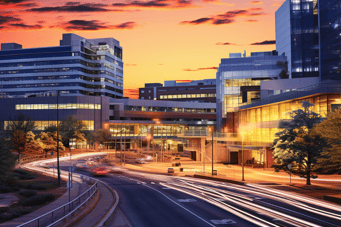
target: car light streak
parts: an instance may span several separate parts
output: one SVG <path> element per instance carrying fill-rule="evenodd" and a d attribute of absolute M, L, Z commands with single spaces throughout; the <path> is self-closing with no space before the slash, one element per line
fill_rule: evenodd
<path fill-rule="evenodd" d="M 218 193 L 217 189 L 213 189 L 206 187 L 201 187 L 196 185 L 190 184 L 189 185 L 194 188 L 208 190 L 212 192 L 216 193 L 222 196 L 228 201 L 232 202 L 242 207 L 259 212 L 262 210 L 278 215 L 274 218 L 280 218 L 284 219 L 291 224 L 298 225 L 298 223 L 301 223 L 305 225 L 317 227 L 319 226 L 304 220 L 285 214 L 281 212 L 270 209 L 253 203 L 249 202 L 251 200 L 245 201 L 243 200 L 238 198 L 232 197 L 227 194 L 223 195 L 222 193 Z M 294 223 L 290 223 L 290 221 L 294 221 Z M 209 193 L 213 196 L 215 194 Z M 220 191 L 226 193 L 227 193 L 222 190 Z M 186 188 L 190 188 L 188 185 Z M 212 191 L 215 190 L 217 190 L 216 191 Z M 242 198 L 245 199 L 245 197 Z"/>
<path fill-rule="evenodd" d="M 168 184 L 160 183 L 163 186 L 171 188 L 193 196 L 201 199 L 212 204 L 221 208 L 239 217 L 259 226 L 266 227 L 270 226 L 279 227 L 279 226 L 269 222 L 239 209 L 232 206 L 228 204 L 221 203 L 219 200 L 215 201 L 212 199 L 208 199 L 195 193 L 172 186 Z"/>

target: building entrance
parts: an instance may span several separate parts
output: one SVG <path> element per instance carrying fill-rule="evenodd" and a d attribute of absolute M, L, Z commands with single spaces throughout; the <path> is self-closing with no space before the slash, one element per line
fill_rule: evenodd
<path fill-rule="evenodd" d="M 238 152 L 230 152 L 230 164 L 238 164 Z"/>

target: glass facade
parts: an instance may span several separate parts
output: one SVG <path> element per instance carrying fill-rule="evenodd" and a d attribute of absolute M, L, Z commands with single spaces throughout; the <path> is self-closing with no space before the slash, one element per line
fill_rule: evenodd
<path fill-rule="evenodd" d="M 35 130 L 42 131 L 46 129 L 47 127 L 51 126 L 55 126 L 57 125 L 57 121 L 32 121 L 34 122 L 36 126 Z M 94 121 L 88 121 L 84 120 L 82 121 L 86 126 L 86 130 L 90 130 L 93 131 L 94 129 Z M 9 130 L 9 121 L 4 121 L 4 128 L 5 130 Z"/>
<path fill-rule="evenodd" d="M 140 111 L 159 112 L 170 112 L 189 113 L 215 113 L 216 111 L 216 109 L 212 109 L 188 108 L 167 107 L 163 107 L 139 106 L 132 106 L 128 105 L 124 107 L 125 111 Z"/>
<path fill-rule="evenodd" d="M 276 13 L 276 49 L 280 55 L 285 54 L 288 58 L 288 69 L 290 78 L 315 77 L 319 77 L 319 50 L 318 17 L 318 13 L 317 0 L 286 0 Z"/>
<path fill-rule="evenodd" d="M 319 114 L 323 117 L 326 117 L 328 112 L 332 110 L 334 105 L 338 105 L 341 104 L 341 94 L 324 94 L 322 95 L 315 95 L 308 98 L 301 98 L 268 105 L 255 107 L 256 108 L 243 109 L 238 112 L 239 124 L 238 128 L 235 130 L 245 135 L 245 141 L 251 145 L 260 145 L 258 146 L 267 145 L 267 146 L 275 140 L 275 135 L 278 131 L 277 127 L 280 120 L 292 119 L 288 113 L 294 110 L 302 109 L 301 104 L 302 101 L 307 101 L 315 105 L 311 110 Z"/>
<path fill-rule="evenodd" d="M 171 95 L 160 95 L 160 99 L 180 99 L 197 98 L 214 97 L 216 97 L 216 94 L 175 94 Z"/>
<path fill-rule="evenodd" d="M 82 103 L 68 103 L 66 104 L 58 104 L 58 109 L 101 109 L 101 105 L 100 104 Z M 15 107 L 16 110 L 32 110 L 51 109 L 57 109 L 57 104 L 16 104 Z"/>
<path fill-rule="evenodd" d="M 122 50 L 118 41 L 111 38 L 86 40 L 82 37 L 72 34 L 64 34 L 59 47 L 52 47 L 21 49 L 8 49 L 0 51 L 0 70 L 1 80 L 0 93 L 7 96 L 18 95 L 22 95 L 54 91 L 58 90 L 65 94 L 77 94 L 97 96 L 108 96 L 114 98 L 119 98 L 123 97 L 123 73 Z"/>
<path fill-rule="evenodd" d="M 184 126 L 182 125 L 161 125 L 139 124 L 122 124 L 119 123 L 115 124 L 110 124 L 109 129 L 111 133 L 112 137 L 125 137 L 144 136 L 148 136 L 148 134 L 152 135 L 154 137 L 175 137 L 183 131 Z"/>
<path fill-rule="evenodd" d="M 321 66 L 320 75 L 320 81 L 329 80 L 341 80 L 341 36 L 341 32 L 340 28 L 341 24 L 341 0 L 319 0 L 319 16 L 320 27 L 319 25 L 320 33 L 320 62 Z"/>
<path fill-rule="evenodd" d="M 217 126 L 218 130 L 222 130 L 222 119 L 226 117 L 228 112 L 232 112 L 236 111 L 236 108 L 247 103 L 251 103 L 260 98 L 260 87 L 261 81 L 265 81 L 273 79 L 277 79 L 283 68 L 277 65 L 278 61 L 286 62 L 286 56 L 277 56 L 276 53 L 271 53 L 274 55 L 266 55 L 261 52 L 257 54 L 253 53 L 253 57 L 252 57 L 221 59 L 221 62 L 217 71 Z"/>

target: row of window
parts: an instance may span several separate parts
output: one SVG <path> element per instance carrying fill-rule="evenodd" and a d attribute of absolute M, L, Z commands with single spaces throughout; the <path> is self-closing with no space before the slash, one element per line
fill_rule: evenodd
<path fill-rule="evenodd" d="M 105 89 L 120 93 L 124 92 L 122 90 L 122 89 L 115 88 L 107 85 L 98 85 L 79 83 L 44 83 L 40 84 L 26 84 L 8 85 L 0 85 L 1 90 L 3 87 L 4 89 L 9 88 L 29 88 L 48 87 L 71 87 L 80 86 L 85 88 L 94 89 Z"/>
<path fill-rule="evenodd" d="M 139 111 L 158 112 L 173 112 L 192 113 L 215 113 L 216 111 L 216 109 L 198 109 L 186 108 L 168 107 L 154 107 L 136 106 L 125 106 L 125 110 L 128 111 Z"/>
<path fill-rule="evenodd" d="M 212 97 L 216 97 L 216 94 L 176 94 L 174 95 L 160 95 L 160 99 L 174 99 L 191 98 L 195 98 Z"/>
<path fill-rule="evenodd" d="M 66 104 L 58 104 L 58 109 L 101 109 L 101 105 L 99 104 L 78 103 L 68 103 Z M 57 109 L 57 104 L 16 104 L 15 107 L 16 110 L 32 110 L 51 109 Z"/>
<path fill-rule="evenodd" d="M 0 81 L 22 81 L 41 80 L 57 80 L 62 79 L 60 80 L 73 79 L 80 79 L 91 82 L 107 82 L 116 85 L 120 87 L 123 87 L 123 84 L 119 82 L 116 82 L 107 78 L 102 78 L 90 77 L 78 75 L 67 75 L 65 76 L 41 76 L 21 77 L 8 77 L 0 78 Z"/>
<path fill-rule="evenodd" d="M 267 81 L 270 79 L 266 78 L 258 80 L 257 80 L 250 78 L 245 78 L 243 79 L 226 79 L 225 82 L 225 86 L 228 87 L 233 87 L 250 86 L 260 86 L 262 80 L 263 81 Z"/>
<path fill-rule="evenodd" d="M 70 64 L 81 64 L 85 66 L 99 68 L 97 67 L 101 67 L 101 64 L 99 63 L 92 63 L 77 59 L 72 59 L 68 60 L 61 60 L 47 61 L 43 61 L 25 62 L 20 62 L 4 63 L 0 63 L 0 67 L 16 67 L 35 66 L 51 65 Z M 102 65 L 105 67 L 109 64 Z"/>
<path fill-rule="evenodd" d="M 35 126 L 35 130 L 37 130 L 42 131 L 51 126 L 55 126 L 57 125 L 57 121 L 34 121 L 36 128 Z M 86 130 L 94 130 L 94 121 L 88 121 L 84 120 L 86 121 L 82 121 L 86 126 Z M 6 130 L 10 130 L 9 125 L 9 121 L 4 121 L 4 129 Z M 59 122 L 60 124 L 60 121 Z"/>
<path fill-rule="evenodd" d="M 99 75 L 103 74 L 105 75 L 109 75 L 117 79 L 123 80 L 124 79 L 120 76 L 108 71 L 104 70 L 89 70 L 84 68 L 78 67 L 65 67 L 63 68 L 51 68 L 39 69 L 35 69 L 15 70 L 10 70 L 0 71 L 0 74 L 14 74 L 33 73 L 43 73 L 62 72 L 69 72 L 78 71 L 89 74 L 95 75 Z"/>
<path fill-rule="evenodd" d="M 109 132 L 110 130 L 112 136 L 118 138 L 116 137 L 125 136 L 145 136 L 149 134 L 154 136 L 164 136 L 162 137 L 171 136 L 176 136 L 182 132 L 183 130 L 183 126 L 177 125 L 171 125 L 173 126 L 166 125 L 158 126 L 154 126 L 139 124 L 124 124 L 120 125 L 116 124 L 114 125 L 110 125 L 109 128 Z"/>

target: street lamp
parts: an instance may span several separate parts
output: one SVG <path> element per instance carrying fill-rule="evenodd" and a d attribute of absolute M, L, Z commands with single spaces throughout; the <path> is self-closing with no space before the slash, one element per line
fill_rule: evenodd
<path fill-rule="evenodd" d="M 212 133 L 212 177 L 214 174 L 213 175 L 214 169 L 214 165 L 213 160 L 214 156 L 213 152 L 214 146 L 214 141 L 213 143 L 214 139 L 214 127 L 213 125 L 210 129 Z"/>
<path fill-rule="evenodd" d="M 61 184 L 60 168 L 59 157 L 59 97 L 58 99 L 59 95 L 59 89 L 57 92 L 57 167 L 58 183 L 59 188 Z"/>

